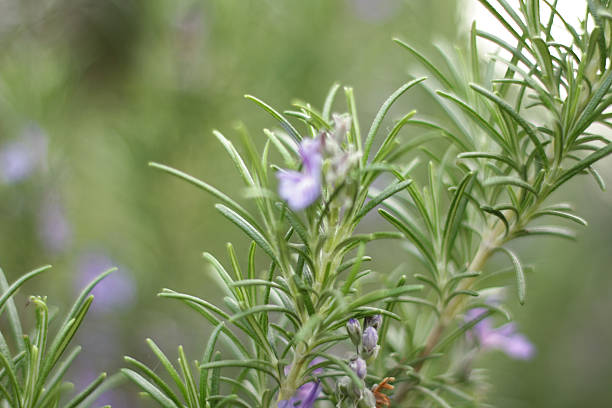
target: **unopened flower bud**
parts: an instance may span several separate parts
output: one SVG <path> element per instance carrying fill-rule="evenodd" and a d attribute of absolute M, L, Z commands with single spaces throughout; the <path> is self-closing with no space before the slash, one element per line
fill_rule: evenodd
<path fill-rule="evenodd" d="M 349 337 L 355 346 L 358 347 L 361 342 L 362 332 L 360 324 L 357 319 L 352 318 L 348 320 L 346 327 Z"/>
<path fill-rule="evenodd" d="M 366 349 L 373 349 L 376 347 L 378 340 L 378 334 L 376 330 L 373 326 L 370 326 L 365 329 L 362 338 L 363 347 Z"/>
<path fill-rule="evenodd" d="M 349 377 L 345 376 L 338 379 L 336 385 L 336 390 L 339 396 L 342 398 L 349 395 L 351 380 Z"/>
<path fill-rule="evenodd" d="M 373 327 L 376 331 L 377 329 L 378 331 L 382 324 L 382 316 L 379 314 L 375 315 L 374 315 L 366 317 L 364 321 L 364 325 L 367 329 L 367 327 Z"/>
<path fill-rule="evenodd" d="M 332 114 L 334 125 L 334 132 L 333 136 L 336 142 L 340 144 L 343 142 L 346 135 L 350 130 L 352 122 L 351 116 L 347 114 L 336 114 Z"/>
<path fill-rule="evenodd" d="M 355 403 L 361 399 L 364 388 L 362 384 L 355 383 L 350 377 L 346 376 L 341 378 L 338 382 L 338 391 L 342 390 L 343 394 L 340 395 L 345 396 L 348 401 Z"/>
<path fill-rule="evenodd" d="M 378 340 L 378 334 L 376 329 L 372 326 L 366 328 L 363 334 L 362 339 L 362 343 L 361 354 L 363 358 L 367 360 L 376 356 L 379 348 L 377 344 Z"/>
<path fill-rule="evenodd" d="M 367 373 L 367 366 L 366 361 L 359 357 L 354 357 L 356 358 L 351 359 L 349 363 L 349 366 L 355 373 L 360 379 L 364 379 Z"/>
<path fill-rule="evenodd" d="M 359 402 L 358 408 L 376 408 L 376 398 L 372 391 L 366 388 L 363 393 L 362 398 Z"/>

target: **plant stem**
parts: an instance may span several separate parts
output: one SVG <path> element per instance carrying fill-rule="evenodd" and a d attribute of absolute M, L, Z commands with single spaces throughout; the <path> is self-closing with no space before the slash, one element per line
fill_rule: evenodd
<path fill-rule="evenodd" d="M 305 344 L 299 343 L 296 347 L 294 354 L 294 358 L 290 368 L 289 374 L 287 375 L 286 380 L 281 385 L 279 393 L 278 401 L 288 400 L 293 396 L 297 388 L 297 386 L 302 374 L 302 370 L 305 360 L 305 356 L 307 348 Z"/>
<path fill-rule="evenodd" d="M 443 334 L 456 317 L 463 309 L 467 301 L 466 297 L 455 296 L 444 308 L 440 314 L 438 322 L 426 340 L 425 347 L 419 357 L 419 362 L 414 366 L 414 370 L 418 373 L 422 369 L 424 364 L 428 361 L 426 357 L 430 355 L 439 342 Z M 484 236 L 474 257 L 470 263 L 468 268 L 468 272 L 477 272 L 483 269 L 487 261 L 492 254 L 504 241 L 504 226 L 498 221 Z M 398 387 L 394 395 L 394 400 L 396 404 L 400 404 L 407 396 L 409 391 L 413 389 L 416 384 L 410 383 L 404 383 Z M 469 278 L 463 280 L 458 287 L 458 290 L 468 290 L 474 282 L 476 278 Z"/>

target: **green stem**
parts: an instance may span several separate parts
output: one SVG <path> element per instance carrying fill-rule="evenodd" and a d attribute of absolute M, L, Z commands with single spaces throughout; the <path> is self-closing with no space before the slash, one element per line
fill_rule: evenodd
<path fill-rule="evenodd" d="M 291 364 L 289 373 L 286 378 L 286 379 L 281 385 L 279 393 L 278 402 L 290 399 L 294 394 L 299 385 L 299 381 L 301 380 L 304 364 L 306 360 L 305 358 L 307 354 L 308 348 L 304 343 L 299 343 L 296 347 L 292 364 Z"/>
<path fill-rule="evenodd" d="M 429 356 L 436 347 L 445 331 L 455 318 L 463 309 L 468 301 L 465 297 L 456 296 L 444 307 L 440 314 L 438 322 L 426 340 L 425 347 L 420 356 L 421 358 L 414 368 L 416 373 L 420 371 L 428 360 L 425 357 Z M 469 265 L 468 272 L 477 272 L 483 269 L 487 261 L 495 250 L 504 243 L 504 225 L 500 222 L 496 222 L 482 240 L 477 251 Z M 409 383 L 405 383 L 397 388 L 394 397 L 394 401 L 398 404 L 402 402 L 408 395 L 409 391 L 413 389 L 415 384 Z M 476 278 L 470 278 L 464 279 L 458 287 L 458 290 L 469 290 Z M 510 212 L 507 217 L 513 217 Z"/>

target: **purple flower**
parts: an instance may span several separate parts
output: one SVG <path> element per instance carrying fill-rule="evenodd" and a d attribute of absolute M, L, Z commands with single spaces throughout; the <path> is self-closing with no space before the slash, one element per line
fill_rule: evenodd
<path fill-rule="evenodd" d="M 99 312 L 108 311 L 116 307 L 124 307 L 130 304 L 134 298 L 135 286 L 133 281 L 130 276 L 123 271 L 119 270 L 110 274 L 100 282 L 96 286 L 91 292 L 94 296 L 94 309 Z M 94 279 L 101 273 L 115 266 L 113 261 L 105 253 L 92 251 L 82 255 L 78 261 L 77 270 L 79 274 L 79 278 L 75 280 L 76 285 L 75 289 L 78 291 Z"/>
<path fill-rule="evenodd" d="M 479 322 L 468 332 L 468 336 L 472 338 L 479 344 L 482 349 L 494 349 L 503 351 L 509 356 L 516 359 L 527 360 L 532 358 L 535 353 L 535 347 L 525 336 L 517 332 L 515 323 L 508 323 L 497 328 L 492 328 L 492 319 L 486 318 Z M 466 317 L 466 321 L 472 321 L 482 316 L 488 310 L 483 308 L 474 308 L 467 312 Z"/>
<path fill-rule="evenodd" d="M 322 163 L 321 144 L 320 139 L 307 139 L 303 140 L 299 147 L 299 153 L 303 164 L 303 168 L 301 172 L 290 170 L 283 170 L 276 174 L 279 181 L 279 194 L 282 199 L 286 200 L 290 208 L 297 211 L 305 208 L 312 204 L 321 194 L 321 169 Z"/>
<path fill-rule="evenodd" d="M 278 403 L 278 408 L 312 408 L 321 391 L 321 386 L 319 380 L 306 383 L 297 389 L 296 393 L 288 400 L 283 400 Z"/>
<path fill-rule="evenodd" d="M 299 387 L 291 398 L 287 400 L 278 401 L 278 408 L 312 408 L 321 391 L 322 388 L 319 380 L 314 380 L 306 383 Z M 322 362 L 323 358 L 315 358 L 310 362 L 310 366 L 318 364 Z M 313 370 L 312 374 L 318 374 L 322 372 L 321 368 Z M 285 375 L 287 375 L 290 369 L 290 365 L 285 368 Z"/>
<path fill-rule="evenodd" d="M 0 179 L 8 184 L 12 183 L 16 183 L 23 180 L 29 176 L 38 168 L 44 167 L 47 153 L 47 138 L 44 132 L 36 124 L 31 124 L 26 127 L 19 138 L 6 143 L 0 150 Z"/>

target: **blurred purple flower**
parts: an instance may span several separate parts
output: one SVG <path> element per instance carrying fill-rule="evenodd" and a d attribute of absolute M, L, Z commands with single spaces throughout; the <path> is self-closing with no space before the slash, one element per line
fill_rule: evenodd
<path fill-rule="evenodd" d="M 94 296 L 93 311 L 105 312 L 115 308 L 125 307 L 133 301 L 135 293 L 135 286 L 134 282 L 130 276 L 120 269 L 110 274 L 100 282 L 96 286 L 91 292 Z M 92 251 L 82 254 L 77 264 L 77 270 L 79 277 L 75 281 L 76 286 L 75 288 L 78 292 L 101 273 L 117 265 L 105 253 Z"/>
<path fill-rule="evenodd" d="M 322 163 L 321 142 L 319 138 L 316 139 L 307 139 L 303 140 L 299 147 L 299 153 L 303 164 L 303 168 L 301 172 L 290 170 L 282 170 L 276 174 L 279 181 L 279 194 L 282 199 L 286 200 L 290 208 L 296 211 L 301 210 L 309 206 L 318 198 L 321 193 L 321 169 Z"/>
<path fill-rule="evenodd" d="M 348 5 L 353 9 L 355 13 L 360 19 L 373 23 L 387 20 L 393 16 L 401 3 L 396 0 L 348 0 Z"/>
<path fill-rule="evenodd" d="M 514 323 L 508 323 L 497 328 L 492 328 L 492 319 L 485 318 L 479 322 L 468 332 L 468 336 L 474 339 L 482 349 L 494 349 L 503 351 L 509 356 L 516 359 L 527 360 L 532 358 L 535 354 L 535 346 L 522 334 L 518 333 Z M 488 310 L 484 308 L 474 308 L 467 312 L 465 320 L 469 322 L 479 318 Z"/>
<path fill-rule="evenodd" d="M 34 124 L 30 124 L 24 129 L 19 138 L 5 143 L 0 149 L 0 179 L 4 182 L 8 184 L 16 183 L 23 180 L 31 175 L 37 168 L 41 168 L 45 166 L 47 153 L 47 136 L 41 128 Z"/>
<path fill-rule="evenodd" d="M 319 379 L 314 381 L 311 381 L 304 384 L 296 390 L 295 394 L 288 400 L 278 401 L 278 408 L 312 408 L 322 389 Z M 323 362 L 323 358 L 316 358 L 311 361 L 310 366 Z M 319 368 L 312 371 L 313 374 L 319 374 L 323 370 Z M 285 375 L 287 375 L 290 369 L 290 365 L 285 368 Z"/>
<path fill-rule="evenodd" d="M 70 241 L 72 233 L 70 224 L 66 216 L 65 209 L 58 196 L 54 194 L 50 194 L 44 200 L 38 215 L 38 234 L 43 244 L 48 251 L 56 253 L 65 250 Z"/>

